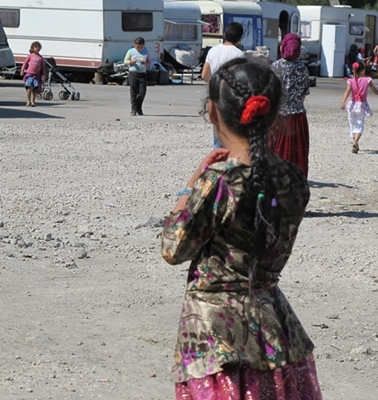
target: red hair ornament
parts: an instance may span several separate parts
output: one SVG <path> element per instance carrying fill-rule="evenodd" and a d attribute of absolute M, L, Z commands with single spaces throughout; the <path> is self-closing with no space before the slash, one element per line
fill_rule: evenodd
<path fill-rule="evenodd" d="M 251 96 L 247 101 L 244 109 L 241 115 L 240 122 L 243 126 L 244 125 L 251 123 L 254 118 L 259 116 L 268 114 L 270 110 L 270 102 L 268 98 L 264 96 Z"/>

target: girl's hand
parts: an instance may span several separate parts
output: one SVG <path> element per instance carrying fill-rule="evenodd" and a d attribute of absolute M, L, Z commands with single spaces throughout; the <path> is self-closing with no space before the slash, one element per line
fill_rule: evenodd
<path fill-rule="evenodd" d="M 204 159 L 201 163 L 199 167 L 192 177 L 188 182 L 186 188 L 193 188 L 195 183 L 199 178 L 202 172 L 210 165 L 217 162 L 226 160 L 229 154 L 229 150 L 224 148 L 217 148 L 210 152 Z M 178 200 L 173 210 L 174 213 L 184 209 L 186 205 L 189 195 L 183 194 Z"/>
<path fill-rule="evenodd" d="M 201 174 L 208 166 L 217 162 L 223 161 L 226 160 L 229 154 L 229 150 L 224 148 L 218 148 L 213 150 L 204 158 L 196 172 L 194 173 L 192 177 L 189 181 L 187 187 L 193 187 L 195 183 L 198 179 Z"/>
<path fill-rule="evenodd" d="M 340 108 L 343 110 L 345 109 L 345 103 L 342 103 Z"/>
<path fill-rule="evenodd" d="M 215 148 L 217 149 L 212 150 L 204 159 L 200 165 L 200 169 L 202 166 L 201 172 L 208 166 L 217 162 L 218 162 L 226 160 L 228 156 L 230 151 L 228 149 L 222 148 Z"/>
<path fill-rule="evenodd" d="M 20 76 L 23 77 L 24 73 L 24 71 L 20 71 Z"/>

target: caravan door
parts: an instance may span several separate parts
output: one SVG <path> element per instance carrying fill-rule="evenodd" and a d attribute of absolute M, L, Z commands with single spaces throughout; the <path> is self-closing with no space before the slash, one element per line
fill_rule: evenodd
<path fill-rule="evenodd" d="M 344 77 L 345 51 L 347 28 L 345 25 L 332 25 L 324 24 L 322 30 L 321 62 L 320 69 L 320 76 L 327 77 Z"/>

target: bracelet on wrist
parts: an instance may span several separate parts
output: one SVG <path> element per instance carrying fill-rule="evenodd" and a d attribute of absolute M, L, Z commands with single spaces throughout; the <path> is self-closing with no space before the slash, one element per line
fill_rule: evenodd
<path fill-rule="evenodd" d="M 186 195 L 191 196 L 193 191 L 193 188 L 187 187 L 188 188 L 184 188 L 180 190 L 177 194 L 177 196 L 178 198 L 182 196 L 182 195 Z"/>

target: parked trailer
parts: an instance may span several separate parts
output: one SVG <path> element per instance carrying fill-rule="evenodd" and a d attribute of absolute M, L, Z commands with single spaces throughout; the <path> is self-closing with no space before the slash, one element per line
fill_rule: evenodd
<path fill-rule="evenodd" d="M 254 50 L 258 46 L 263 46 L 263 33 L 262 35 L 263 20 L 262 9 L 258 4 L 247 1 L 239 1 L 213 0 L 223 7 L 223 16 L 222 25 L 223 31 L 230 22 L 238 22 L 243 25 L 244 33 L 240 43 L 245 50 Z"/>
<path fill-rule="evenodd" d="M 17 70 L 13 53 L 8 43 L 7 36 L 3 28 L 3 26 L 0 19 L 0 74 L 9 77 L 13 77 Z"/>
<path fill-rule="evenodd" d="M 201 20 L 205 23 L 202 27 L 202 48 L 204 49 L 212 47 L 223 42 L 223 36 L 225 27 L 231 22 L 240 22 L 243 26 L 245 31 L 241 43 L 245 50 L 253 50 L 258 46 L 262 46 L 262 10 L 260 6 L 255 3 L 247 1 L 225 1 L 221 0 L 207 1 L 200 0 L 195 2 L 199 5 L 201 12 Z M 184 2 L 187 0 L 180 0 Z"/>
<path fill-rule="evenodd" d="M 323 27 L 325 25 L 346 26 L 346 32 L 345 40 L 341 41 L 343 48 L 336 48 L 335 52 L 342 53 L 343 63 L 345 62 L 352 44 L 356 44 L 359 47 L 365 47 L 368 43 L 373 49 L 378 42 L 378 12 L 373 10 L 359 9 L 352 8 L 348 6 L 336 6 L 332 7 L 326 6 L 298 6 L 301 20 L 301 35 L 303 44 L 310 52 L 311 61 L 320 61 L 324 45 L 326 46 L 330 38 L 322 37 Z"/>
<path fill-rule="evenodd" d="M 279 48 L 282 38 L 288 33 L 294 33 L 300 35 L 300 14 L 298 8 L 293 5 L 282 3 L 259 1 L 257 4 L 262 8 L 263 16 L 263 43 L 269 50 L 269 57 L 270 61 L 275 61 L 280 57 Z"/>
<path fill-rule="evenodd" d="M 198 4 L 194 1 L 170 1 L 164 0 L 164 20 L 165 24 L 164 47 L 165 51 L 178 62 L 184 66 L 191 67 L 198 66 L 200 62 L 200 58 L 202 46 L 202 26 L 205 25 L 201 21 L 201 10 Z"/>
<path fill-rule="evenodd" d="M 282 37 L 287 33 L 293 33 L 300 34 L 300 14 L 298 8 L 293 5 L 276 2 L 259 1 L 249 0 L 213 0 L 211 1 L 197 1 L 201 9 L 202 20 L 208 24 L 202 27 L 203 39 L 203 48 L 210 47 L 222 43 L 224 29 L 227 24 L 233 20 L 241 20 L 246 31 L 246 35 L 243 39 L 242 44 L 246 50 L 252 50 L 259 46 L 265 46 L 269 51 L 269 61 L 275 61 L 279 56 L 279 47 Z M 251 26 L 253 30 L 251 39 Z M 231 16 L 237 16 L 236 19 Z"/>
<path fill-rule="evenodd" d="M 21 64 L 27 56 L 32 41 L 39 40 L 42 45 L 42 54 L 46 57 L 53 57 L 59 68 L 66 70 L 94 72 L 111 72 L 114 63 L 123 59 L 128 49 L 133 46 L 134 39 L 139 36 L 143 36 L 152 59 L 158 61 L 162 60 L 164 47 L 163 40 L 164 32 L 163 9 L 163 0 L 66 0 L 62 1 L 50 0 L 0 0 L 0 16 L 17 64 Z"/>

